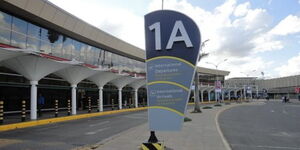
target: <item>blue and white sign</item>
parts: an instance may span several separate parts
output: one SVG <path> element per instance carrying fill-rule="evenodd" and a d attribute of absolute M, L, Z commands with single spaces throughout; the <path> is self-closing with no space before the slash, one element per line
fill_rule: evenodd
<path fill-rule="evenodd" d="M 146 48 L 147 80 L 147 88 L 149 112 L 149 129 L 152 131 L 177 131 L 181 129 L 188 100 L 193 79 L 195 72 L 195 66 L 199 56 L 199 50 L 201 41 L 200 32 L 196 24 L 192 19 L 181 13 L 168 10 L 162 10 L 158 11 L 152 12 L 145 16 L 145 26 Z"/>

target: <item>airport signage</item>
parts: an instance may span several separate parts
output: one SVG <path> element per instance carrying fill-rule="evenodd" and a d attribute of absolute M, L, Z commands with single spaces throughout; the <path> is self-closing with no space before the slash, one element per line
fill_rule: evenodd
<path fill-rule="evenodd" d="M 199 50 L 201 41 L 200 32 L 197 26 L 193 20 L 185 15 L 176 11 L 164 10 L 158 10 L 145 15 L 145 27 L 146 49 L 147 86 L 148 104 L 149 108 L 148 111 L 149 129 L 152 131 L 176 131 L 181 130 L 184 119 L 184 114 L 186 110 L 187 104 L 189 98 L 196 67 L 195 66 L 199 56 Z"/>

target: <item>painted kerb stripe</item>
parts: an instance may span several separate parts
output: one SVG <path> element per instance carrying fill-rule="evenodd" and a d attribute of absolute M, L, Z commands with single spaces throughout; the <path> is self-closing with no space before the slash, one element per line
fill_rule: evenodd
<path fill-rule="evenodd" d="M 164 59 L 171 59 L 178 60 L 179 61 L 187 64 L 194 68 L 196 68 L 194 67 L 196 66 L 191 63 L 181 58 L 172 56 L 157 56 L 159 57 L 154 57 L 146 60 L 146 62 L 153 61 L 151 60 Z"/>
<path fill-rule="evenodd" d="M 53 123 L 55 123 L 67 121 L 80 119 L 93 117 L 109 115 L 114 114 L 125 112 L 129 112 L 145 110 L 149 108 L 147 107 L 142 107 L 138 108 L 126 109 L 112 111 L 108 111 L 96 113 L 85 114 L 70 116 L 55 118 L 45 119 L 41 120 L 31 121 L 19 123 L 3 125 L 0 126 L 0 131 L 6 131 L 21 128 L 33 127 L 34 126 L 43 125 Z"/>
<path fill-rule="evenodd" d="M 187 91 L 190 91 L 188 90 L 190 89 L 185 86 L 181 84 L 175 82 L 169 81 L 156 81 L 148 83 L 148 85 L 159 84 L 169 84 L 177 86 L 182 88 Z"/>

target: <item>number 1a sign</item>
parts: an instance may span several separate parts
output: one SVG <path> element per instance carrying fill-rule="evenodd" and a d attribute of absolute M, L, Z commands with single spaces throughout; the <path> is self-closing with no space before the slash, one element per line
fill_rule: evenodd
<path fill-rule="evenodd" d="M 161 10 L 159 11 L 151 12 L 145 16 L 145 26 L 146 48 L 147 80 L 147 86 L 148 104 L 149 108 L 148 112 L 149 128 L 152 131 L 177 131 L 181 129 L 187 104 L 191 89 L 193 78 L 195 73 L 196 65 L 199 55 L 199 49 L 201 41 L 200 32 L 196 24 L 192 19 L 181 13 L 168 10 Z"/>

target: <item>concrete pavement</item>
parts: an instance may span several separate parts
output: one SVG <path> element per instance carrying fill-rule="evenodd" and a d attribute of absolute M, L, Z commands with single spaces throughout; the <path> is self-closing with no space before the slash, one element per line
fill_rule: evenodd
<path fill-rule="evenodd" d="M 185 122 L 182 131 L 176 132 L 156 132 L 156 136 L 157 136 L 159 140 L 163 141 L 168 150 L 230 150 L 228 144 L 220 131 L 217 120 L 219 113 L 226 109 L 236 106 L 242 105 L 240 104 L 233 104 L 229 105 L 224 105 L 221 107 L 215 107 L 212 109 L 203 109 L 203 113 L 192 113 L 188 112 L 187 116 L 193 120 L 190 122 Z M 94 149 L 101 150 L 138 150 L 143 142 L 147 141 L 149 137 L 148 124 L 142 124 L 142 125 L 132 128 L 119 134 L 102 141 L 94 145 L 92 145 L 82 148 L 76 148 L 82 150 Z"/>
<path fill-rule="evenodd" d="M 270 101 L 267 101 L 261 105 L 250 105 L 238 107 L 233 108 L 225 111 L 220 115 L 219 120 L 220 126 L 224 134 L 230 145 L 233 150 L 269 150 L 273 149 L 280 150 L 300 150 L 300 122 L 299 118 L 300 110 L 300 105 L 299 101 L 292 100 L 291 103 L 283 103 L 278 100 L 274 100 Z"/>

